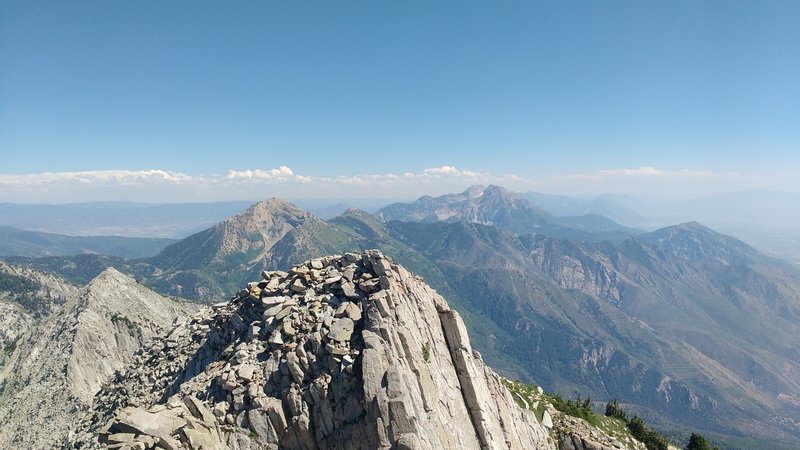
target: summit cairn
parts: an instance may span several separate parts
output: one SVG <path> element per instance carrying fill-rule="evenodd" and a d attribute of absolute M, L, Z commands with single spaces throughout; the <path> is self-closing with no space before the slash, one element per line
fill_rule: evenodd
<path fill-rule="evenodd" d="M 286 271 L 264 271 L 260 281 L 252 282 L 228 302 L 217 304 L 172 329 L 165 337 L 135 356 L 135 363 L 97 395 L 93 412 L 83 419 L 72 434 L 71 445 L 81 448 L 171 449 L 555 449 L 555 445 L 533 413 L 518 407 L 498 377 L 471 348 L 463 321 L 432 288 L 376 250 L 313 259 Z"/>

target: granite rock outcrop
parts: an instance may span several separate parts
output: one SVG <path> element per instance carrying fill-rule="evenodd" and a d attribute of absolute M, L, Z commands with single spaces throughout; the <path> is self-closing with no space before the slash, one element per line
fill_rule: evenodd
<path fill-rule="evenodd" d="M 110 267 L 72 296 L 49 316 L 19 335 L 16 345 L 7 362 L 0 370 L 0 448 L 40 449 L 65 448 L 68 432 L 78 417 L 92 405 L 95 393 L 117 372 L 130 363 L 135 352 L 152 338 L 162 333 L 176 322 L 176 317 L 188 315 L 195 307 L 163 297 Z"/>
<path fill-rule="evenodd" d="M 445 301 L 419 278 L 374 250 L 312 259 L 287 271 L 265 272 L 228 302 L 216 304 L 175 327 L 134 356 L 134 361 L 96 396 L 94 410 L 79 422 L 70 439 L 76 448 L 258 449 L 555 449 L 555 443 L 532 412 L 519 407 L 498 377 L 472 348 L 462 319 Z"/>

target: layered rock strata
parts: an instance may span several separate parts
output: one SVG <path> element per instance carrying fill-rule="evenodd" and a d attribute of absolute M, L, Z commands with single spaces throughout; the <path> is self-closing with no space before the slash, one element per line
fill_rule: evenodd
<path fill-rule="evenodd" d="M 285 272 L 267 272 L 227 303 L 218 304 L 171 330 L 166 338 L 137 354 L 133 365 L 97 396 L 94 412 L 80 423 L 71 441 L 79 448 L 106 448 L 357 449 L 555 449 L 554 443 L 532 413 L 517 406 L 499 378 L 472 349 L 462 320 L 437 293 L 418 278 L 376 251 L 314 259 Z"/>

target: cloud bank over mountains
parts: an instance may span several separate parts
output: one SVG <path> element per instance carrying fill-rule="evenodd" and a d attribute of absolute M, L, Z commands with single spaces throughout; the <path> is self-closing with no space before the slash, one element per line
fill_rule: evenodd
<path fill-rule="evenodd" d="M 286 166 L 263 169 L 228 170 L 226 174 L 195 175 L 165 170 L 101 170 L 20 174 L 0 174 L 0 201 L 23 203 L 53 203 L 91 201 L 122 201 L 171 202 L 245 200 L 274 196 L 293 198 L 357 198 L 400 199 L 458 191 L 473 184 L 498 184 L 517 191 L 537 191 L 570 195 L 587 195 L 613 193 L 663 196 L 667 193 L 677 196 L 687 197 L 745 189 L 771 189 L 798 192 L 800 174 L 792 172 L 770 176 L 746 175 L 735 172 L 722 173 L 704 170 L 668 170 L 647 166 L 637 168 L 603 169 L 592 173 L 555 175 L 537 178 L 510 174 L 492 174 L 444 165 L 415 172 L 320 176 L 303 175 Z"/>

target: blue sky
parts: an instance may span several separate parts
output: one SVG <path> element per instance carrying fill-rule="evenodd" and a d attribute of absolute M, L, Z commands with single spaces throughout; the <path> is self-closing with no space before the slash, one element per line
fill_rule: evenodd
<path fill-rule="evenodd" d="M 252 198 L 252 190 L 324 195 L 402 197 L 460 189 L 473 182 L 498 182 L 516 189 L 582 194 L 614 192 L 687 195 L 754 188 L 800 191 L 800 1 L 435 2 L 134 2 L 112 1 L 52 2 L 0 1 L 0 201 L 123 199 L 160 200 Z"/>

